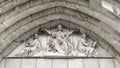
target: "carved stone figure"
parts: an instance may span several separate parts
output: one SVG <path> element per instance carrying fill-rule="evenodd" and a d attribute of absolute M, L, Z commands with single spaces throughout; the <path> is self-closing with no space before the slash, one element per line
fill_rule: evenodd
<path fill-rule="evenodd" d="M 91 43 L 87 41 L 86 33 L 85 35 L 83 32 L 82 36 L 81 36 L 79 41 L 78 42 L 77 48 L 78 50 L 78 54 L 80 52 L 81 53 L 85 53 L 86 56 L 88 56 L 92 54 L 94 50 L 95 44 L 96 46 L 97 41 Z"/>
<path fill-rule="evenodd" d="M 77 37 L 74 37 L 74 34 L 71 38 L 70 35 L 72 35 L 75 30 L 68 31 L 62 28 L 62 25 L 58 25 L 57 28 L 52 30 L 44 29 L 42 29 L 50 35 L 50 37 L 40 37 L 39 39 L 39 35 L 37 34 L 34 35 L 34 39 L 32 41 L 31 39 L 26 41 L 25 43 L 25 47 L 23 48 L 22 49 L 17 55 L 16 53 L 16 56 L 21 57 L 36 57 L 43 56 L 41 57 L 46 56 L 79 56 L 77 57 L 82 56 L 94 56 L 96 52 L 95 51 L 95 46 L 97 42 L 98 41 L 94 41 L 88 38 L 87 37 L 85 33 L 84 33 L 80 36 L 80 40 L 77 34 Z M 40 40 L 40 39 L 44 39 L 42 38 L 47 38 L 44 40 Z M 49 41 L 45 41 L 48 39 L 49 39 Z M 46 49 L 46 45 L 47 43 L 47 47 Z M 40 36 L 45 36 L 43 35 L 42 35 Z M 40 42 L 42 41 L 43 43 Z M 43 46 L 41 45 L 44 44 Z M 77 43 L 78 41 L 78 45 Z"/>
<path fill-rule="evenodd" d="M 40 40 L 38 34 L 35 34 L 34 37 L 32 44 L 31 42 L 26 42 L 25 47 L 20 53 L 16 54 L 16 56 L 26 57 L 31 56 L 37 56 L 37 54 L 39 54 L 42 49 L 42 45 Z"/>
<path fill-rule="evenodd" d="M 48 44 L 52 49 L 52 50 L 63 54 L 64 52 L 64 54 L 68 53 L 68 49 L 71 45 L 70 40 L 69 42 L 68 37 L 72 34 L 74 30 L 69 32 L 63 32 L 62 27 L 62 25 L 58 25 L 57 30 L 58 31 L 52 31 L 45 29 L 44 30 L 53 37 L 52 38 L 52 39 L 49 40 L 49 44 Z"/>

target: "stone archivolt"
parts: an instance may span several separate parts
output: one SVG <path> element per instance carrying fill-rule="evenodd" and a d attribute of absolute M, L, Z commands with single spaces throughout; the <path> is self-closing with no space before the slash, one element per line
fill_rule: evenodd
<path fill-rule="evenodd" d="M 96 4 L 98 4 L 97 2 L 93 2 L 96 0 L 88 0 L 91 1 L 87 3 L 85 2 L 87 6 L 82 6 L 81 3 L 82 1 L 77 0 L 77 1 L 75 0 L 75 3 L 63 2 L 58 2 L 55 0 L 55 1 L 51 3 L 49 0 L 46 1 L 49 1 L 49 2 L 41 4 L 37 6 L 36 6 L 33 7 L 32 3 L 30 9 L 27 10 L 27 8 L 23 11 L 20 13 L 15 14 L 15 16 L 13 13 L 13 17 L 10 18 L 8 13 L 6 13 L 8 11 L 9 12 L 8 10 L 13 9 L 15 7 L 20 7 L 17 5 L 24 5 L 21 3 L 30 2 L 35 0 L 19 0 L 21 1 L 17 3 L 15 2 L 11 2 L 11 4 L 7 4 L 6 2 L 6 6 L 5 4 L 2 8 L 0 8 L 2 10 L 1 13 L 5 13 L 1 16 L 5 18 L 5 21 L 0 24 L 1 27 L 0 28 L 1 29 L 0 32 L 3 34 L 0 34 L 2 38 L 3 36 L 4 38 L 4 34 L 6 34 L 9 32 L 5 30 L 11 29 L 8 27 L 13 27 L 13 24 L 20 24 L 17 22 L 22 20 L 20 19 L 24 19 L 34 13 L 38 12 L 42 12 L 44 6 L 44 9 L 46 6 L 46 9 L 50 8 L 50 4 L 52 9 L 52 7 L 55 7 L 60 6 L 70 8 L 73 10 L 78 10 L 76 11 L 82 12 L 95 18 L 96 19 L 100 20 L 100 22 L 99 26 L 95 26 L 91 31 L 92 31 L 99 35 L 101 41 L 101 37 L 102 38 L 110 44 L 109 48 L 107 47 L 106 49 L 106 43 L 105 46 L 104 46 L 106 50 L 107 51 L 111 54 L 118 59 L 119 59 L 119 31 L 120 33 L 119 28 L 119 19 L 114 16 L 113 15 L 109 13 L 100 6 L 97 5 Z M 4 55 L 2 56 L 5 57 L 9 54 L 8 53 L 12 51 L 12 46 L 8 46 L 15 43 L 12 41 L 16 39 L 19 37 L 23 34 L 29 30 L 25 27 L 21 27 L 23 28 L 17 27 L 21 29 L 19 30 L 16 32 L 10 33 L 5 38 L 0 41 L 1 42 L 0 46 L 1 44 L 1 52 L 0 50 L 1 54 L 0 55 Z M 100 28 L 102 27 L 102 29 L 104 24 L 105 26 L 106 24 L 110 26 L 110 31 L 109 33 L 109 28 L 107 29 L 106 25 L 104 28 L 104 29 L 108 31 L 104 31 Z M 82 24 L 78 22 L 79 25 L 84 25 L 89 29 L 88 25 L 87 27 L 85 24 L 87 23 Z M 97 40 L 99 44 L 100 43 L 104 43 L 105 42 L 98 41 L 100 40 Z M 3 16 L 6 15 L 11 19 L 6 19 L 7 17 Z M 95 8 L 90 6 L 93 5 L 95 4 Z M 69 16 L 66 17 L 70 19 L 71 19 L 73 18 L 69 18 Z M 90 26 L 92 26 L 89 23 L 87 24 Z M 22 29 L 23 29 L 25 28 L 25 30 L 21 31 Z M 73 1 L 71 0 L 66 0 L 69 1 Z M 35 10 L 36 11 L 31 11 L 31 10 Z M 96 8 L 96 6 L 97 6 L 99 8 Z M 6 38 L 8 39 L 6 42 Z M 115 3 L 118 4 L 119 6 L 119 3 Z M 39 7 L 40 5 L 41 7 L 41 8 Z M 19 32 L 20 31 L 20 32 L 21 33 L 19 33 L 17 32 Z M 13 50 L 15 48 L 14 46 Z M 45 1 L 47 0 L 42 0 Z M 50 19 L 52 18 L 51 16 Z M 30 27 L 32 30 L 31 26 Z M 111 30 L 114 29 L 113 31 Z M 16 33 L 18 33 L 19 34 L 16 34 Z M 13 40 L 8 40 L 11 39 Z M 41 0 L 37 0 L 39 1 Z M 115 0 L 111 0 L 113 1 Z M 34 4 L 36 5 L 36 3 Z M 75 16 L 77 16 L 76 14 Z M 55 17 L 54 19 L 56 19 Z M 72 20 L 68 20 L 70 21 Z M 38 26 L 37 24 L 36 26 Z M 16 28 L 15 30 L 17 30 Z M 117 40 L 116 38 L 117 36 Z M 21 2 L 22 1 L 24 2 Z M 24 6 L 23 7 L 24 9 Z M 88 7 L 89 6 L 91 7 Z M 33 25 L 32 26 L 33 28 Z"/>

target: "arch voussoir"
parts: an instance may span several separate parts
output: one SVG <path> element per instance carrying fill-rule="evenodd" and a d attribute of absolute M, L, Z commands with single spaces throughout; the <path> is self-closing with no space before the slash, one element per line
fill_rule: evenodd
<path fill-rule="evenodd" d="M 6 29 L 17 22 L 26 17 L 30 15 L 41 11 L 47 9 L 59 6 L 68 8 L 81 12 L 89 15 L 101 21 L 110 26 L 120 33 L 120 30 L 118 29 L 120 26 L 120 25 L 117 24 L 119 24 L 118 20 L 114 21 L 110 18 L 106 16 L 101 13 L 94 11 L 86 7 L 82 6 L 78 4 L 71 3 L 67 2 L 59 2 L 55 1 L 57 2 L 51 2 L 39 5 L 36 6 L 29 9 L 27 9 L 19 14 L 15 15 L 17 16 L 12 17 L 8 20 L 4 21 L 3 24 L 7 26 Z M 4 28 L 3 31 L 2 29 L 0 33 L 5 30 Z"/>

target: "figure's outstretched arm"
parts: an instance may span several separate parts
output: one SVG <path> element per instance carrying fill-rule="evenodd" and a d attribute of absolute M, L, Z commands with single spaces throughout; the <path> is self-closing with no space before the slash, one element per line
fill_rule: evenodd
<path fill-rule="evenodd" d="M 49 34 L 51 35 L 52 33 L 52 31 L 46 29 L 42 29 L 45 31 Z"/>
<path fill-rule="evenodd" d="M 71 30 L 73 31 L 67 32 L 65 34 L 68 38 L 75 30 Z"/>
<path fill-rule="evenodd" d="M 75 30 L 71 30 L 73 31 L 68 32 L 69 37 Z"/>

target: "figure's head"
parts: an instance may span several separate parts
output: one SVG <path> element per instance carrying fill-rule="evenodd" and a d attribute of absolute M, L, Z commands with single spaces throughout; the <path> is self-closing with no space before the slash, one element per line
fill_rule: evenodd
<path fill-rule="evenodd" d="M 60 32 L 62 29 L 62 25 L 58 25 L 58 27 L 57 27 Z"/>
<path fill-rule="evenodd" d="M 36 33 L 34 36 L 35 40 L 36 39 L 38 38 L 38 34 Z"/>
<path fill-rule="evenodd" d="M 86 34 L 84 32 L 82 35 L 83 38 L 86 38 Z"/>

